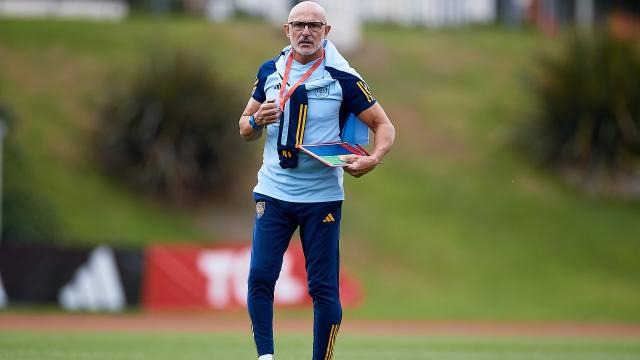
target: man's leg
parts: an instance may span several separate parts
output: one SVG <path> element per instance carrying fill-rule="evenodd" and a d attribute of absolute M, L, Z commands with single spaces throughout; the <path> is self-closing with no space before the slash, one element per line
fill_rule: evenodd
<path fill-rule="evenodd" d="M 314 339 L 313 360 L 331 360 L 333 353 L 333 349 L 342 318 L 342 310 L 339 297 L 339 238 L 342 201 L 324 203 L 308 204 L 300 215 L 300 231 L 308 276 L 309 293 L 313 299 L 314 309 Z"/>
<path fill-rule="evenodd" d="M 251 318 L 254 337 L 259 357 L 266 354 L 274 354 L 273 329 L 273 305 L 275 284 L 280 272 L 284 255 L 297 224 L 296 220 L 288 215 L 283 202 L 255 193 L 254 198 L 256 202 L 256 217 L 254 227 L 250 268 L 248 282 L 248 310 Z"/>

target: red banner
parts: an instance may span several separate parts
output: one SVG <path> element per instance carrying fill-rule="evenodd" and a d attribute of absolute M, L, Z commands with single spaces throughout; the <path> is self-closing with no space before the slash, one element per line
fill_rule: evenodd
<path fill-rule="evenodd" d="M 157 310 L 182 309 L 229 309 L 246 307 L 247 285 L 251 248 L 247 246 L 229 246 L 208 248 L 192 245 L 155 245 L 146 250 L 142 300 L 143 306 L 148 309 Z M 285 254 L 282 268 L 275 290 L 275 304 L 281 306 L 308 306 L 312 303 L 307 291 L 307 281 L 304 257 L 300 246 L 292 244 Z M 355 305 L 362 297 L 362 291 L 358 283 L 342 271 L 340 279 L 341 301 L 344 307 Z"/>

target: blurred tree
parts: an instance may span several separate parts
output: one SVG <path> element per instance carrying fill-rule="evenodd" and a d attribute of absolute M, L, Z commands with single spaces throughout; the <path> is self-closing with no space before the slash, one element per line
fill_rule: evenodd
<path fill-rule="evenodd" d="M 13 139 L 12 130 L 15 125 L 15 119 L 10 112 L 0 104 L 0 117 L 5 123 L 9 131 L 4 146 L 3 172 L 2 211 L 2 245 L 12 244 L 45 243 L 55 242 L 59 235 L 59 224 L 57 216 L 51 204 L 34 190 L 30 172 L 20 149 Z"/>
<path fill-rule="evenodd" d="M 97 145 L 99 157 L 110 175 L 124 180 L 143 193 L 178 203 L 194 202 L 209 194 L 224 194 L 233 182 L 233 164 L 237 162 L 242 148 L 237 132 L 237 118 L 242 108 L 242 104 L 233 88 L 219 80 L 217 76 L 211 72 L 209 62 L 203 57 L 192 52 L 181 50 L 168 54 L 154 54 L 147 65 L 142 67 L 137 75 L 125 90 L 112 92 L 100 110 L 100 121 Z"/>
<path fill-rule="evenodd" d="M 525 143 L 537 158 L 548 164 L 554 165 L 586 185 L 599 184 L 600 190 L 626 191 L 623 189 L 602 189 L 601 185 L 616 187 L 616 179 L 633 179 L 632 186 L 637 188 L 640 183 L 638 176 L 640 153 L 640 49 L 634 40 L 615 37 L 609 31 L 592 34 L 576 34 L 567 41 L 561 54 L 544 57 L 541 62 L 541 71 L 533 86 L 538 101 L 539 111 L 532 128 L 527 129 Z"/>

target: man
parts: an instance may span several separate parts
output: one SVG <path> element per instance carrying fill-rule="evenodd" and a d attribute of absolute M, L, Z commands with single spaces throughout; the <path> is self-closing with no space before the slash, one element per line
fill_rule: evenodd
<path fill-rule="evenodd" d="M 374 132 L 374 148 L 370 156 L 347 155 L 341 158 L 350 164 L 343 169 L 355 178 L 365 175 L 377 166 L 394 143 L 395 129 L 382 108 L 376 101 L 366 84 L 326 38 L 330 30 L 324 9 L 316 3 L 306 1 L 294 6 L 283 29 L 291 44 L 277 58 L 265 62 L 259 69 L 253 93 L 239 121 L 240 135 L 247 141 L 257 140 L 266 131 L 266 138 L 262 166 L 258 174 L 258 183 L 254 189 L 256 212 L 248 287 L 248 304 L 259 360 L 273 359 L 273 310 L 274 288 L 282 265 L 283 257 L 294 231 L 299 227 L 308 278 L 308 286 L 314 308 L 314 333 L 313 360 L 331 360 L 336 337 L 342 320 L 342 311 L 339 296 L 339 236 L 342 202 L 344 198 L 342 168 L 329 167 L 298 149 L 300 144 L 335 142 L 340 140 L 341 130 L 349 114 L 353 114 Z"/>

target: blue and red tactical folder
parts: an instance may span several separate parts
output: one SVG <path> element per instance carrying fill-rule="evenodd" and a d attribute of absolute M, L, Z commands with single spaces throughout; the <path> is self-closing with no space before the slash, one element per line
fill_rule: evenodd
<path fill-rule="evenodd" d="M 338 142 L 317 144 L 304 144 L 300 146 L 301 150 L 325 164 L 332 167 L 340 167 L 347 166 L 350 164 L 339 159 L 341 155 L 349 155 L 353 154 L 361 156 L 366 156 L 371 155 L 361 146 L 369 143 L 369 128 L 355 116 L 352 113 L 343 127 L 341 136 L 342 142 Z"/>

